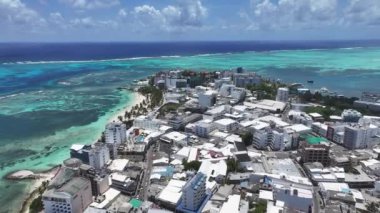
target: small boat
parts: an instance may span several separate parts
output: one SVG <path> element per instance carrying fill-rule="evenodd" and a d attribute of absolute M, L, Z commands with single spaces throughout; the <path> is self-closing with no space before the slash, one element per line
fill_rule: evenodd
<path fill-rule="evenodd" d="M 312 80 L 308 80 L 307 83 L 313 84 L 315 82 Z"/>

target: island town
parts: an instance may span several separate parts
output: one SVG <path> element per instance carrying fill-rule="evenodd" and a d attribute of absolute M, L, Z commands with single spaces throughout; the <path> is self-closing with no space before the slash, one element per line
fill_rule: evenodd
<path fill-rule="evenodd" d="M 240 67 L 234 70 L 207 72 L 196 72 L 189 70 L 173 70 L 159 72 L 147 78 L 135 81 L 132 86 L 128 85 L 120 90 L 131 90 L 142 97 L 138 104 L 125 111 L 107 124 L 101 138 L 92 144 L 73 144 L 67 151 L 71 156 L 54 170 L 54 176 L 45 179 L 24 205 L 23 212 L 100 213 L 112 212 L 125 213 L 131 212 L 164 213 L 173 212 L 194 213 L 239 213 L 334 212 L 380 212 L 380 94 L 363 92 L 360 98 L 349 98 L 324 88 L 313 91 L 302 83 L 288 83 L 266 78 Z"/>

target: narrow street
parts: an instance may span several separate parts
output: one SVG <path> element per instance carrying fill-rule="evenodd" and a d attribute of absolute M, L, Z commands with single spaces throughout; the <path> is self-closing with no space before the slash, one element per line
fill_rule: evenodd
<path fill-rule="evenodd" d="M 148 150 L 146 154 L 146 156 L 144 168 L 144 175 L 141 182 L 140 183 L 140 190 L 139 197 L 140 199 L 145 201 L 148 200 L 148 191 L 150 180 L 150 176 L 152 167 L 153 159 L 153 146 L 151 146 Z"/>

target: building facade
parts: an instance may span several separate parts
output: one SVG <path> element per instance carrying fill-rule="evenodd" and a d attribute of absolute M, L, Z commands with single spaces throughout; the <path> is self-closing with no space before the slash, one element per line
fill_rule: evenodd
<path fill-rule="evenodd" d="M 80 213 L 84 212 L 87 207 L 93 202 L 92 198 L 91 185 L 89 179 L 76 177 L 69 181 L 59 188 L 55 188 L 47 190 L 43 193 L 42 198 L 44 209 L 46 213 L 56 213 L 60 212 L 65 213 Z"/>
<path fill-rule="evenodd" d="M 276 101 L 284 102 L 288 102 L 289 96 L 289 89 L 287 88 L 281 87 L 283 88 L 278 88 L 276 97 Z"/>
<path fill-rule="evenodd" d="M 117 144 L 124 143 L 126 140 L 126 125 L 120 122 L 112 122 L 106 125 L 105 134 L 105 142 L 108 143 Z"/>

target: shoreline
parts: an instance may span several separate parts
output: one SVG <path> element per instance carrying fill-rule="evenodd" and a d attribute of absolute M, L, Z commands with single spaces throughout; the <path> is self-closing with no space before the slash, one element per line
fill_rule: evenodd
<path fill-rule="evenodd" d="M 12 181 L 19 181 L 26 180 L 31 182 L 28 188 L 25 192 L 25 198 L 19 211 L 21 213 L 29 213 L 29 207 L 33 200 L 39 196 L 39 191 L 45 181 L 51 181 L 58 172 L 60 168 L 60 164 L 47 170 L 35 172 L 28 170 L 21 170 L 12 172 L 7 175 L 3 178 Z M 141 94 L 137 92 L 131 92 L 131 101 L 128 101 L 122 109 L 116 111 L 108 120 L 108 122 L 119 121 L 119 116 L 122 116 L 124 121 L 124 116 L 126 111 L 130 111 L 134 106 L 140 104 L 147 98 Z"/>
<path fill-rule="evenodd" d="M 30 181 L 30 184 L 25 193 L 25 197 L 22 204 L 20 210 L 19 208 L 18 212 L 23 213 L 29 213 L 29 207 L 33 200 L 37 198 L 40 194 L 41 186 L 42 188 L 44 184 L 44 182 L 48 181 L 49 183 L 55 176 L 59 171 L 61 167 L 62 166 L 58 165 L 50 169 L 44 171 L 36 172 L 35 171 L 33 179 L 29 178 L 31 177 L 20 178 L 15 179 L 13 178 L 9 178 L 9 176 L 18 172 L 11 173 L 5 178 L 12 181 L 17 181 L 26 180 Z M 28 171 L 26 170 L 20 170 L 23 171 Z"/>
<path fill-rule="evenodd" d="M 144 99 L 146 102 L 146 97 L 141 94 L 142 93 L 136 92 L 131 92 L 132 97 L 132 101 L 128 103 L 121 109 L 116 112 L 115 113 L 115 114 L 108 119 L 108 122 L 120 121 L 118 117 L 121 116 L 122 116 L 123 120 L 125 120 L 125 118 L 124 116 L 126 111 L 130 111 L 133 107 L 140 104 L 141 103 L 143 103 Z"/>

